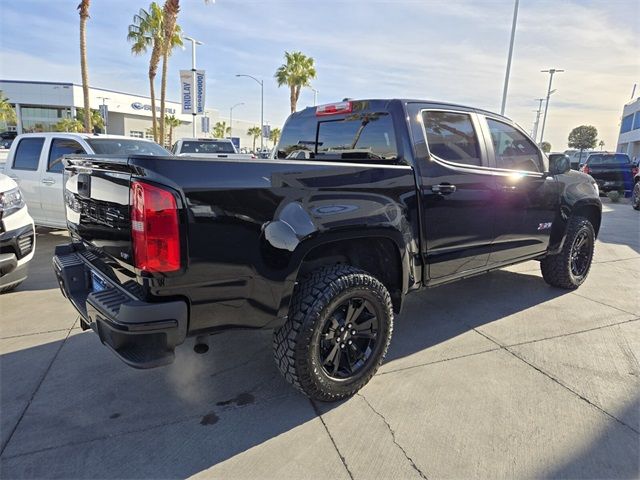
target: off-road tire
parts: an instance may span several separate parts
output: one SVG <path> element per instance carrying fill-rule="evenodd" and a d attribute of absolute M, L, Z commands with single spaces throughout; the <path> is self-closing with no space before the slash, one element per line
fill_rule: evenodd
<path fill-rule="evenodd" d="M 595 232 L 592 224 L 587 218 L 580 216 L 574 216 L 569 219 L 565 240 L 562 249 L 558 254 L 546 256 L 540 263 L 542 274 L 544 279 L 549 285 L 565 289 L 576 289 L 585 281 L 589 273 L 593 257 L 595 242 Z M 571 268 L 572 254 L 573 248 L 576 240 L 584 231 L 589 239 L 590 248 L 588 260 L 588 264 L 584 273 L 578 276 L 574 275 Z"/>
<path fill-rule="evenodd" d="M 341 264 L 318 268 L 300 281 L 295 287 L 287 320 L 284 325 L 274 332 L 273 341 L 275 359 L 279 369 L 287 381 L 311 399 L 322 401 L 336 401 L 352 396 L 370 380 L 382 363 L 391 340 L 393 325 L 393 310 L 390 294 L 382 283 L 370 274 L 350 266 Z M 338 305 L 346 299 L 358 297 L 358 293 L 368 295 L 368 298 L 377 303 L 376 308 L 380 313 L 379 326 L 374 351 L 362 371 L 352 377 L 337 381 L 326 374 L 316 353 L 320 335 L 319 330 Z"/>

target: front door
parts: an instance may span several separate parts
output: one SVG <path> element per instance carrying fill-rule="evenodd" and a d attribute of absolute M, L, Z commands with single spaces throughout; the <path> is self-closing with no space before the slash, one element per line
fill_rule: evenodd
<path fill-rule="evenodd" d="M 419 177 L 419 187 L 421 191 L 423 240 L 422 252 L 428 266 L 427 282 L 436 283 L 449 277 L 459 276 L 467 272 L 484 268 L 488 262 L 493 236 L 494 210 L 492 203 L 493 187 L 493 175 L 488 167 L 486 149 L 480 131 L 476 114 L 471 111 L 441 109 L 427 105 L 409 104 L 410 115 L 416 153 L 416 167 Z"/>
<path fill-rule="evenodd" d="M 59 138 L 53 137 L 50 144 L 46 150 L 46 163 L 42 171 L 40 188 L 43 214 L 47 225 L 55 227 L 66 227 L 66 221 L 65 208 L 63 196 L 63 172 L 64 166 L 62 162 L 62 156 L 69 154 L 82 154 L 86 153 L 85 149 L 74 139 L 66 138 Z"/>
<path fill-rule="evenodd" d="M 12 163 L 7 166 L 6 174 L 16 181 L 22 193 L 24 199 L 28 207 L 28 211 L 36 223 L 41 223 L 43 219 L 40 186 L 41 177 L 40 166 L 40 160 L 42 151 L 45 141 L 45 137 L 33 137 L 29 136 L 20 139 L 17 145 Z"/>
<path fill-rule="evenodd" d="M 533 141 L 515 126 L 501 119 L 488 117 L 480 117 L 480 121 L 489 143 L 489 158 L 495 169 L 495 200 L 496 223 L 495 236 L 489 262 L 491 266 L 506 263 L 545 252 L 549 242 L 552 223 L 558 210 L 559 194 L 559 186 L 555 178 L 544 173 L 548 170 L 547 159 Z"/>

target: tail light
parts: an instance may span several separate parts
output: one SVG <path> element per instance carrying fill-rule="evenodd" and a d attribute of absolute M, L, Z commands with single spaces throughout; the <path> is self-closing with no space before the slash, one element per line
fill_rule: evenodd
<path fill-rule="evenodd" d="M 590 170 L 587 164 L 586 164 L 582 167 L 581 171 L 586 174 L 590 174 Z"/>
<path fill-rule="evenodd" d="M 636 166 L 635 166 L 633 167 L 632 168 L 632 176 L 634 176 L 634 177 L 639 173 L 640 169 L 640 167 Z"/>
<path fill-rule="evenodd" d="M 316 116 L 323 116 L 350 113 L 352 112 L 353 105 L 351 101 L 345 101 L 343 102 L 321 105 L 316 108 Z"/>
<path fill-rule="evenodd" d="M 134 263 L 137 268 L 149 272 L 169 272 L 179 270 L 181 266 L 180 257 L 180 239 L 179 232 L 178 211 L 175 197 L 171 192 L 146 183 L 134 181 L 131 187 L 132 196 L 131 221 Z"/>

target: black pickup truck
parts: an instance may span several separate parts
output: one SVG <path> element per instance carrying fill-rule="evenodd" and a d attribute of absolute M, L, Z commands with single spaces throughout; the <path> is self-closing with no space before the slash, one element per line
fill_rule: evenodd
<path fill-rule="evenodd" d="M 350 100 L 311 108 L 292 114 L 284 126 L 274 159 L 234 160 L 180 157 L 140 157 L 72 156 L 65 160 L 65 204 L 71 243 L 57 247 L 53 263 L 62 292 L 80 312 L 83 328 L 93 328 L 103 343 L 129 365 L 144 369 L 172 362 L 175 348 L 189 336 L 196 336 L 195 351 L 206 351 L 206 336 L 237 328 L 273 328 L 275 360 L 286 379 L 311 398 L 329 401 L 351 396 L 375 374 L 389 346 L 394 315 L 400 312 L 406 294 L 532 259 L 540 260 L 544 279 L 553 286 L 572 290 L 585 282 L 601 220 L 601 204 L 592 178 L 571 170 L 565 158 L 549 166 L 547 158 L 519 126 L 496 114 L 462 106 L 420 100 Z M 294 151 L 307 151 L 304 159 L 287 158 Z"/>
<path fill-rule="evenodd" d="M 590 153 L 581 168 L 581 172 L 591 175 L 599 186 L 599 190 L 604 193 L 611 191 L 616 191 L 624 193 L 633 189 L 634 181 L 634 177 L 638 172 L 638 167 L 633 165 L 628 155 L 621 153 L 598 152 L 600 153 Z"/>

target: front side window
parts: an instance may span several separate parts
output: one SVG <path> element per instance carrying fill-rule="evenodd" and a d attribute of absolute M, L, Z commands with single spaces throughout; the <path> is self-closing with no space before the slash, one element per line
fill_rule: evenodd
<path fill-rule="evenodd" d="M 544 170 L 544 165 L 540 152 L 533 142 L 522 133 L 515 128 L 505 123 L 493 119 L 487 118 L 487 122 L 491 136 L 495 154 L 496 163 L 498 168 L 514 170 L 538 172 L 542 173 Z"/>
<path fill-rule="evenodd" d="M 436 111 L 423 111 L 422 116 L 430 153 L 443 160 L 470 165 L 481 165 L 481 160 L 479 144 L 470 115 L 463 113 Z"/>
<path fill-rule="evenodd" d="M 44 138 L 40 137 L 35 137 L 31 138 L 23 138 L 19 143 L 17 147 L 13 164 L 13 168 L 20 170 L 29 170 L 36 171 L 38 168 L 39 161 L 44 142 Z"/>
<path fill-rule="evenodd" d="M 83 147 L 76 141 L 71 139 L 55 138 L 52 142 L 49 154 L 47 171 L 52 172 L 56 172 L 61 173 L 63 170 L 62 156 L 69 154 L 82 154 L 86 153 Z"/>

